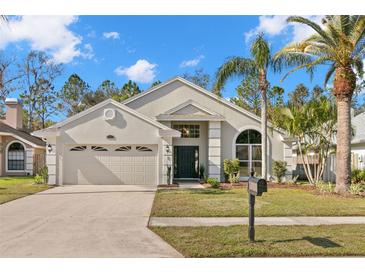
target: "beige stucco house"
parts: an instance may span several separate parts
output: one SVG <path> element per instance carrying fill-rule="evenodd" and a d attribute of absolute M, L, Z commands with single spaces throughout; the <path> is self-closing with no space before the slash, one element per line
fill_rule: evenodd
<path fill-rule="evenodd" d="M 259 177 L 261 170 L 261 151 L 260 118 L 249 111 L 245 110 L 182 78 L 176 77 L 129 99 L 121 103 L 109 99 L 101 103 L 46 129 L 32 133 L 47 142 L 47 163 L 49 171 L 49 184 L 165 184 L 174 180 L 190 180 L 199 178 L 199 166 L 205 166 L 205 176 L 214 177 L 220 180 L 224 180 L 223 163 L 224 159 L 239 158 L 241 167 L 240 175 L 244 180 L 253 168 Z M 286 160 L 288 164 L 288 172 L 290 176 L 292 159 L 291 140 L 286 141 L 279 130 L 273 129 L 268 132 L 268 167 L 271 175 L 273 160 Z"/>
<path fill-rule="evenodd" d="M 23 112 L 21 103 L 16 98 L 9 98 L 5 100 L 6 110 L 5 119 L 0 120 L 0 176 L 19 176 L 34 175 L 37 169 L 43 166 L 45 155 L 45 142 L 39 138 L 31 135 L 23 130 L 22 123 L 22 112 Z"/>
<path fill-rule="evenodd" d="M 365 112 L 362 113 L 352 117 L 352 125 L 354 129 L 354 133 L 355 133 L 351 141 L 352 163 L 352 167 L 354 168 L 361 169 L 365 169 Z"/>

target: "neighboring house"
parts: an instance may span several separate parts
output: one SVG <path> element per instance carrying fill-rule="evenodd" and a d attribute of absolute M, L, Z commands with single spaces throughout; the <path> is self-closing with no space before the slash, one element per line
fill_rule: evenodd
<path fill-rule="evenodd" d="M 0 121 L 0 176 L 20 176 L 33 175 L 35 170 L 42 166 L 42 161 L 44 164 L 45 152 L 45 142 L 38 138 L 22 130 L 22 107 L 16 98 L 9 98 L 5 100 L 6 110 L 6 114 L 5 119 Z"/>
<path fill-rule="evenodd" d="M 239 107 L 184 79 L 177 77 L 152 88 L 121 103 L 109 99 L 46 129 L 34 132 L 35 136 L 42 137 L 47 143 L 47 164 L 49 171 L 49 184 L 165 184 L 174 180 L 194 180 L 199 178 L 199 166 L 204 164 L 206 176 L 224 180 L 223 165 L 224 159 L 238 158 L 240 162 L 240 171 L 241 179 L 248 179 L 250 169 L 255 169 L 257 177 L 261 172 L 261 151 L 260 118 L 252 113 Z M 278 129 L 268 130 L 268 168 L 271 175 L 273 160 L 285 160 L 289 163 L 287 175 L 291 175 L 292 155 L 291 140 L 286 140 Z"/>
<path fill-rule="evenodd" d="M 352 161 L 352 166 L 353 168 L 364 169 L 365 167 L 365 112 L 359 114 L 354 117 L 352 117 L 352 123 L 355 133 L 355 134 L 351 141 Z"/>

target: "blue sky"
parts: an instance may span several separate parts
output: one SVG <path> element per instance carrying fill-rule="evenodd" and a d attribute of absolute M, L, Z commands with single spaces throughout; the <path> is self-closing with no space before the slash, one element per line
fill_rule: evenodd
<path fill-rule="evenodd" d="M 310 30 L 297 25 L 288 25 L 285 20 L 287 16 L 80 16 L 48 17 L 30 16 L 22 17 L 11 17 L 10 27 L 1 29 L 0 47 L 7 53 L 15 53 L 20 56 L 26 54 L 29 49 L 44 50 L 50 54 L 56 61 L 64 63 L 64 74 L 56 80 L 56 88 L 60 88 L 71 73 L 78 73 L 94 90 L 103 80 L 110 79 L 120 87 L 129 79 L 135 80 L 143 89 L 147 89 L 153 81 L 159 80 L 163 81 L 186 72 L 192 72 L 198 68 L 202 68 L 213 77 L 217 69 L 228 56 L 249 56 L 250 38 L 260 31 L 266 31 L 273 53 L 288 42 L 299 40 L 310 34 Z M 297 84 L 302 83 L 311 88 L 316 84 L 322 85 L 325 72 L 325 68 L 321 68 L 316 71 L 313 81 L 305 72 L 296 72 L 280 84 L 281 74 L 269 73 L 269 79 L 272 85 L 281 85 L 287 92 L 292 91 Z M 231 80 L 223 91 L 223 97 L 235 96 L 234 88 L 238 84 L 238 80 Z M 320 20 L 321 16 L 313 16 L 313 20 Z"/>

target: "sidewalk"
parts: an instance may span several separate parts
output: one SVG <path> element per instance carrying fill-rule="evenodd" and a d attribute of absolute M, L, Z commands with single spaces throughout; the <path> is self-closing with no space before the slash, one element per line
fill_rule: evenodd
<path fill-rule="evenodd" d="M 150 226 L 220 226 L 243 225 L 248 225 L 248 217 L 151 217 L 149 223 Z M 353 217 L 348 217 L 255 217 L 255 225 L 307 225 L 311 226 L 320 225 L 351 224 L 365 224 L 365 217 Z"/>

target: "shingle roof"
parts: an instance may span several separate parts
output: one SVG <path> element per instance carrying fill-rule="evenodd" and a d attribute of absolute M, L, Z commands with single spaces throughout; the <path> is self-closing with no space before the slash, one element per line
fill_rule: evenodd
<path fill-rule="evenodd" d="M 46 144 L 43 140 L 37 137 L 33 136 L 26 132 L 21 130 L 15 129 L 12 127 L 0 121 L 0 136 L 2 132 L 3 133 L 9 133 L 24 139 L 35 145 L 40 146 L 45 146 Z"/>

